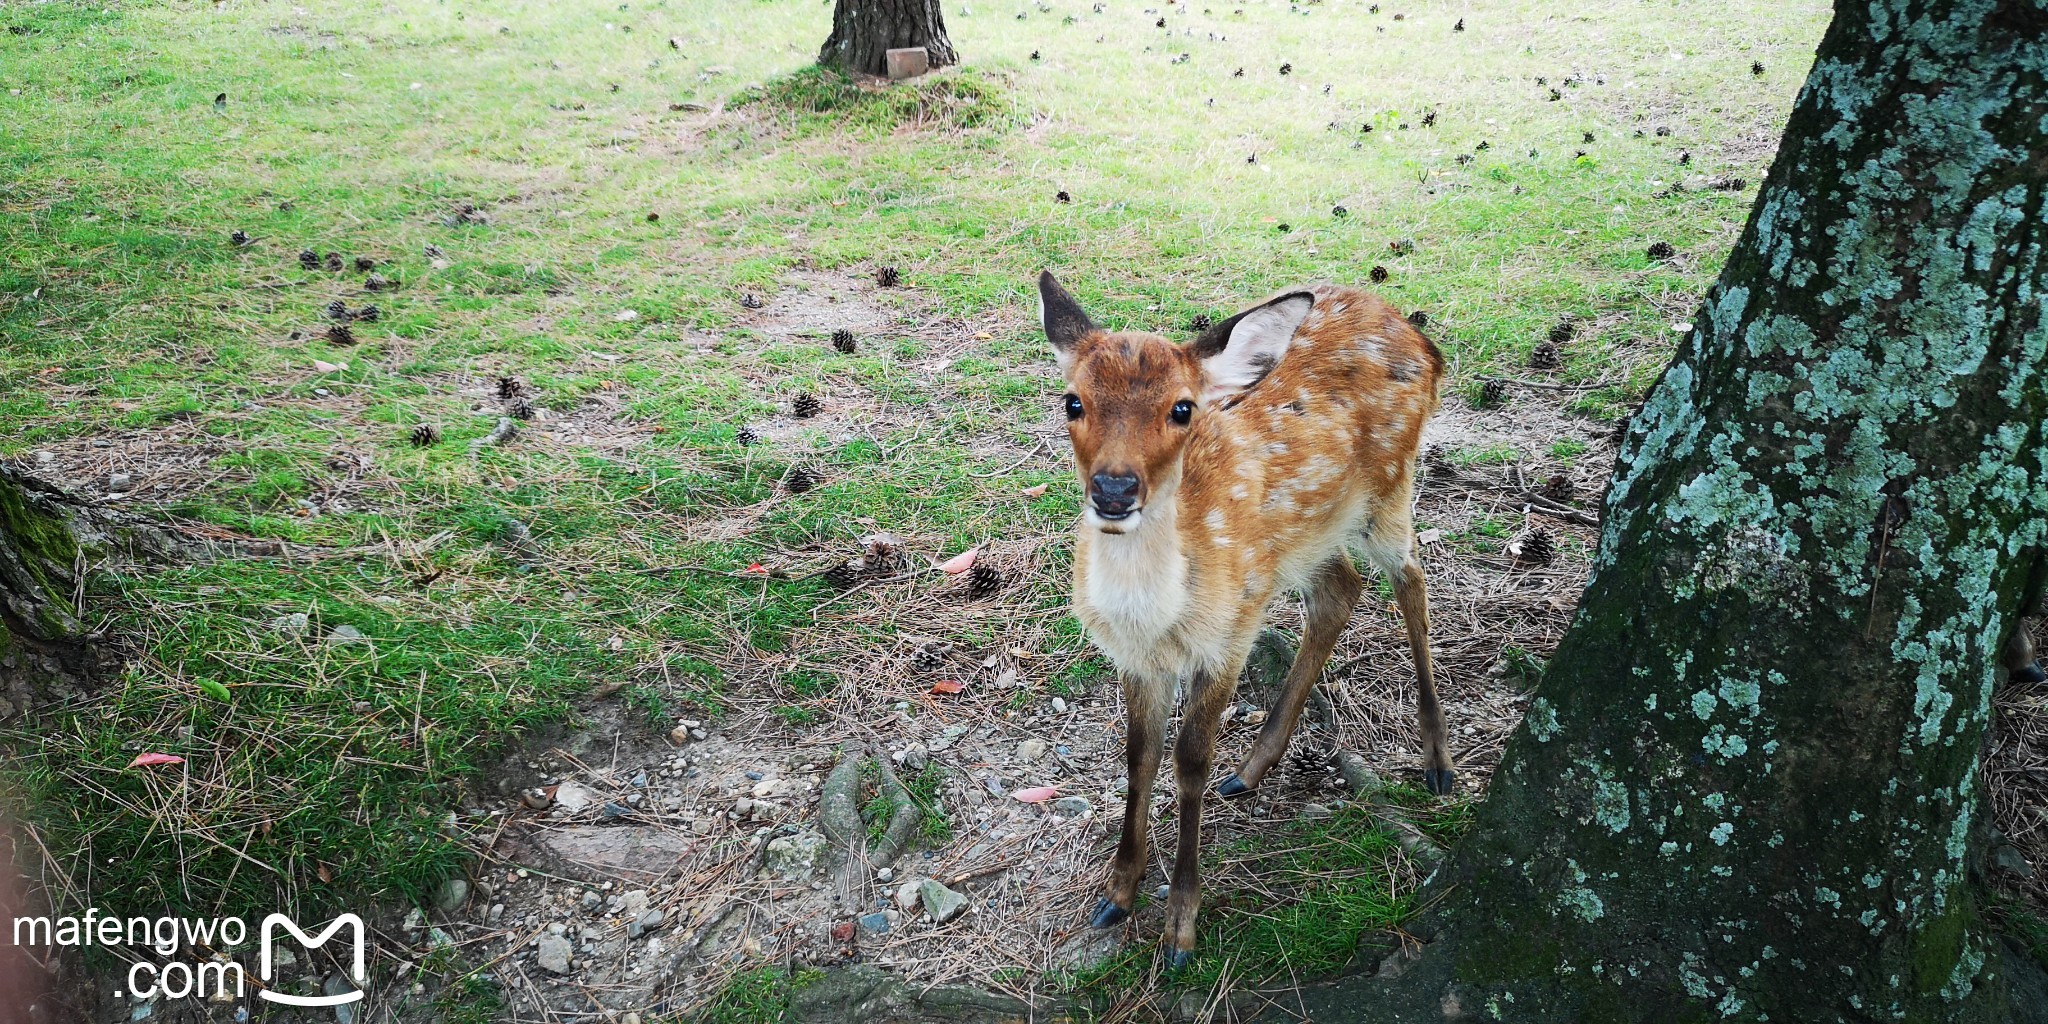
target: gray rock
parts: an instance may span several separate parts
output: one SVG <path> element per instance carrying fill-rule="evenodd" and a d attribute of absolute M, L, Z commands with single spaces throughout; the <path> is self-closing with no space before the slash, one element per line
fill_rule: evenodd
<path fill-rule="evenodd" d="M 428 927 L 428 921 L 424 912 L 419 907 L 412 907 L 404 918 L 401 927 L 409 933 L 415 933 L 423 931 Z"/>
<path fill-rule="evenodd" d="M 2031 878 L 2035 872 L 2019 849 L 2010 843 L 1998 845 L 1991 853 L 1991 863 L 1994 868 L 2017 876 L 2023 879 Z"/>
<path fill-rule="evenodd" d="M 129 473 L 116 473 L 109 474 L 107 486 L 109 492 L 119 493 L 131 490 L 133 485 L 133 478 Z"/>
<path fill-rule="evenodd" d="M 603 906 L 603 900 L 596 891 L 586 889 L 580 894 L 579 902 L 582 909 L 588 912 L 595 912 Z"/>
<path fill-rule="evenodd" d="M 690 840 L 665 830 L 652 828 L 581 825 L 562 828 L 542 835 L 538 842 L 553 863 L 551 868 L 568 877 L 592 881 L 622 878 L 629 881 L 652 882 L 670 870 L 689 852 Z"/>
<path fill-rule="evenodd" d="M 882 911 L 877 911 L 857 917 L 857 923 L 861 929 L 871 934 L 883 934 L 889 930 L 890 922 L 887 914 Z"/>
<path fill-rule="evenodd" d="M 921 772 L 929 763 L 929 754 L 927 748 L 921 743 L 912 743 L 901 752 L 901 763 L 906 770 L 913 772 Z"/>
<path fill-rule="evenodd" d="M 1052 802 L 1052 810 L 1059 816 L 1069 818 L 1077 818 L 1084 817 L 1092 812 L 1092 804 L 1087 798 L 1076 795 L 1059 797 Z"/>
<path fill-rule="evenodd" d="M 1021 763 L 1028 764 L 1036 762 L 1043 757 L 1049 748 L 1049 744 L 1044 740 L 1033 738 L 1020 742 L 1016 751 L 1016 759 Z"/>
<path fill-rule="evenodd" d="M 921 906 L 921 880 L 913 879 L 904 882 L 897 887 L 894 896 L 897 907 L 906 914 L 915 914 Z"/>
<path fill-rule="evenodd" d="M 645 890 L 631 890 L 624 894 L 621 901 L 621 905 L 624 912 L 629 915 L 637 916 L 645 913 L 651 906 L 649 893 Z"/>
<path fill-rule="evenodd" d="M 289 636 L 302 636 L 310 629 L 310 619 L 307 613 L 298 612 L 280 616 L 271 620 L 269 624 L 271 629 L 279 633 Z"/>
<path fill-rule="evenodd" d="M 557 786 L 553 804 L 567 814 L 576 814 L 600 803 L 603 799 L 597 792 L 577 782 L 569 781 Z"/>
<path fill-rule="evenodd" d="M 951 889 L 935 880 L 927 879 L 920 886 L 919 893 L 925 911 L 937 922 L 946 923 L 958 917 L 967 909 L 969 902 L 965 895 Z"/>
<path fill-rule="evenodd" d="M 661 927 L 665 919 L 664 911 L 658 909 L 649 909 L 632 920 L 627 927 L 628 938 L 636 939 Z"/>
<path fill-rule="evenodd" d="M 939 752 L 949 748 L 969 731 L 969 727 L 963 724 L 949 727 L 943 730 L 927 745 L 930 752 Z"/>
<path fill-rule="evenodd" d="M 566 974 L 570 971 L 573 946 L 565 936 L 553 934 L 546 934 L 541 937 L 537 944 L 537 958 L 540 968 L 554 974 Z"/>
<path fill-rule="evenodd" d="M 894 877 L 894 871 L 892 867 L 885 866 L 877 869 L 877 881 L 885 884 L 893 881 Z"/>
<path fill-rule="evenodd" d="M 452 914 L 459 910 L 467 901 L 471 885 L 463 878 L 450 878 L 442 883 L 437 892 L 435 899 L 436 906 L 445 914 Z"/>
<path fill-rule="evenodd" d="M 1052 952 L 1052 964 L 1055 968 L 1071 971 L 1082 971 L 1101 963 L 1120 951 L 1124 944 L 1124 928 L 1100 929 L 1079 929 Z"/>
<path fill-rule="evenodd" d="M 332 643 L 344 643 L 364 641 L 368 638 L 356 627 L 346 624 L 342 624 L 331 628 L 327 638 Z"/>
<path fill-rule="evenodd" d="M 1332 811 L 1329 807 L 1319 803 L 1309 803 L 1302 806 L 1298 813 L 1298 817 L 1303 820 L 1316 820 L 1331 817 Z"/>
<path fill-rule="evenodd" d="M 826 843 L 826 838 L 815 830 L 807 829 L 794 835 L 780 837 L 770 841 L 765 850 L 764 868 L 773 875 L 790 880 L 808 879 L 816 869 L 818 857 Z"/>
<path fill-rule="evenodd" d="M 501 922 L 505 912 L 505 905 L 501 903 L 497 903 L 492 905 L 487 913 L 487 923 L 494 924 Z"/>

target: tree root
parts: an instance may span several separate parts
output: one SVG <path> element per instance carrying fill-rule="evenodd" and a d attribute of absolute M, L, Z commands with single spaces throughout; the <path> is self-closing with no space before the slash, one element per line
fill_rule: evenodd
<path fill-rule="evenodd" d="M 1366 765 L 1362 757 L 1352 751 L 1339 749 L 1335 755 L 1338 770 L 1354 797 L 1375 819 L 1388 827 L 1405 853 L 1423 867 L 1432 869 L 1444 859 L 1447 851 L 1415 824 L 1408 810 L 1384 799 L 1386 783 Z"/>

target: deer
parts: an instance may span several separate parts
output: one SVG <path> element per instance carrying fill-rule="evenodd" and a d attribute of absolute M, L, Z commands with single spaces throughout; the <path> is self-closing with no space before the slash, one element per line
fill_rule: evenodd
<path fill-rule="evenodd" d="M 1127 791 L 1121 835 L 1089 924 L 1106 929 L 1127 920 L 1147 866 L 1150 809 L 1170 711 L 1182 691 L 1187 698 L 1174 753 L 1179 829 L 1163 937 L 1169 968 L 1186 966 L 1196 947 L 1202 809 L 1223 709 L 1232 702 L 1241 671 L 1278 595 L 1295 592 L 1304 599 L 1306 627 L 1279 696 L 1243 762 L 1217 788 L 1224 799 L 1252 794 L 1283 755 L 1303 710 L 1364 589 L 1350 549 L 1389 577 L 1406 630 L 1416 679 L 1424 784 L 1439 797 L 1452 793 L 1455 779 L 1431 665 L 1426 581 L 1415 550 L 1412 508 L 1421 430 L 1436 410 L 1444 359 L 1434 344 L 1381 299 L 1355 288 L 1324 284 L 1283 292 L 1209 327 L 1185 345 L 1155 334 L 1101 329 L 1048 270 L 1040 275 L 1041 322 L 1066 386 L 1061 405 L 1083 494 L 1073 559 L 1072 608 L 1093 643 L 1115 665 L 1126 706 Z"/>

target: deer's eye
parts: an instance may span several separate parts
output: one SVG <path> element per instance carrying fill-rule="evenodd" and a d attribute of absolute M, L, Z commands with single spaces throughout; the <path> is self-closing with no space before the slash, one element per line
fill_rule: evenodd
<path fill-rule="evenodd" d="M 1192 402 L 1184 399 L 1177 402 L 1172 407 L 1170 415 L 1173 422 L 1180 425 L 1187 425 L 1190 421 L 1194 408 Z"/>
<path fill-rule="evenodd" d="M 1073 394 L 1066 394 L 1064 398 L 1064 407 L 1066 416 L 1069 421 L 1076 420 L 1082 417 L 1084 410 L 1081 399 Z"/>

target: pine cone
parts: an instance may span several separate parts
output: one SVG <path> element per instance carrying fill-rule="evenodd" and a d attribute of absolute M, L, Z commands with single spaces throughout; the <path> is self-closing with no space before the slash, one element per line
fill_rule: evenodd
<path fill-rule="evenodd" d="M 421 423 L 414 427 L 409 436 L 410 443 L 416 447 L 428 447 L 438 443 L 441 438 L 441 433 L 437 427 L 429 423 Z"/>
<path fill-rule="evenodd" d="M 1765 65 L 1761 62 L 1753 62 L 1750 69 L 1753 76 L 1761 76 L 1765 74 L 1766 70 Z"/>
<path fill-rule="evenodd" d="M 1463 18 L 1460 18 L 1454 25 L 1453 32 L 1461 32 L 1465 31 L 1465 22 Z"/>
<path fill-rule="evenodd" d="M 1382 284 L 1388 279 L 1389 275 L 1388 269 L 1381 265 L 1375 265 L 1369 273 L 1369 277 L 1372 283 L 1377 284 Z"/>
<path fill-rule="evenodd" d="M 1614 421 L 1609 438 L 1618 445 L 1625 441 L 1630 431 L 1632 424 L 1632 418 L 1624 417 Z"/>
<path fill-rule="evenodd" d="M 1561 354 L 1557 343 L 1545 342 L 1533 347 L 1528 360 L 1529 367 L 1538 370 L 1556 370 L 1561 364 Z"/>
<path fill-rule="evenodd" d="M 1419 329 L 1428 327 L 1430 321 L 1429 314 L 1425 311 L 1421 310 L 1417 310 L 1410 313 L 1407 317 L 1409 323 Z"/>
<path fill-rule="evenodd" d="M 1309 736 L 1298 736 L 1289 757 L 1289 765 L 1294 772 L 1308 776 L 1328 775 L 1335 753 L 1334 747 L 1324 744 Z"/>
<path fill-rule="evenodd" d="M 355 271 L 367 273 L 375 268 L 377 264 L 373 258 L 359 256 L 354 258 L 353 265 Z"/>
<path fill-rule="evenodd" d="M 1548 340 L 1555 345 L 1561 345 L 1570 341 L 1575 336 L 1576 324 L 1572 317 L 1568 316 L 1562 318 L 1549 329 Z"/>
<path fill-rule="evenodd" d="M 749 427 L 742 426 L 735 432 L 734 439 L 735 443 L 742 447 L 749 447 L 759 442 L 759 435 Z"/>
<path fill-rule="evenodd" d="M 245 247 L 251 244 L 251 238 L 246 232 L 238 229 L 232 232 L 230 238 L 232 244 L 237 247 Z"/>
<path fill-rule="evenodd" d="M 506 411 L 509 416 L 522 421 L 530 421 L 536 416 L 536 408 L 526 395 L 516 395 L 506 403 Z"/>
<path fill-rule="evenodd" d="M 1507 387 L 1504 381 L 1497 379 L 1490 379 L 1483 384 L 1480 393 L 1480 406 L 1489 407 L 1501 405 L 1507 399 Z"/>
<path fill-rule="evenodd" d="M 331 344 L 340 346 L 353 345 L 357 340 L 353 334 L 352 328 L 346 323 L 337 323 L 329 327 L 325 333 L 326 340 Z"/>
<path fill-rule="evenodd" d="M 1675 248 L 1667 242 L 1659 241 L 1650 245 L 1646 251 L 1647 257 L 1654 261 L 1662 261 L 1672 259 L 1676 254 Z"/>
<path fill-rule="evenodd" d="M 309 249 L 301 251 L 298 257 L 300 265 L 307 270 L 318 270 L 320 263 L 320 257 L 315 251 Z"/>
<path fill-rule="evenodd" d="M 971 600 L 981 600 L 989 598 L 1001 590 L 1005 583 L 1002 573 L 994 567 L 984 562 L 977 562 L 969 573 L 969 595 Z"/>
<path fill-rule="evenodd" d="M 1290 75 L 1293 69 L 1291 63 L 1283 63 L 1279 69 L 1279 74 L 1283 75 Z"/>
<path fill-rule="evenodd" d="M 868 575 L 876 577 L 890 577 L 901 573 L 909 569 L 909 560 L 904 543 L 900 538 L 888 533 L 877 533 L 864 539 L 864 549 L 861 562 L 864 570 Z"/>
<path fill-rule="evenodd" d="M 392 283 L 379 274 L 371 273 L 366 277 L 363 288 L 368 291 L 388 290 L 393 287 Z"/>
<path fill-rule="evenodd" d="M 429 259 L 440 259 L 445 257 L 445 253 L 436 245 L 430 243 L 423 246 L 423 255 Z"/>
<path fill-rule="evenodd" d="M 372 323 L 377 322 L 381 319 L 381 311 L 379 307 L 373 304 L 364 307 L 354 313 L 354 319 L 359 321 Z"/>
<path fill-rule="evenodd" d="M 1509 553 L 1516 565 L 1527 566 L 1547 566 L 1555 560 L 1557 552 L 1554 540 L 1548 531 L 1541 528 L 1531 528 L 1509 545 Z"/>
<path fill-rule="evenodd" d="M 797 418 L 810 418 L 819 414 L 822 410 L 822 404 L 816 396 L 807 392 L 798 395 L 792 405 L 793 415 Z"/>
<path fill-rule="evenodd" d="M 509 401 L 523 393 L 525 387 L 523 383 L 518 377 L 511 375 L 502 375 L 497 379 L 496 390 L 498 398 L 502 401 Z"/>
<path fill-rule="evenodd" d="M 849 590 L 858 585 L 862 580 L 860 572 L 855 565 L 848 563 L 840 563 L 829 568 L 821 575 L 821 579 L 829 586 L 836 590 L 842 591 Z"/>
<path fill-rule="evenodd" d="M 898 269 L 893 266 L 883 266 L 876 271 L 875 276 L 876 285 L 887 288 L 897 287 L 900 282 L 900 275 Z"/>
<path fill-rule="evenodd" d="M 1405 238 L 1393 241 L 1388 244 L 1389 251 L 1396 255 L 1407 255 L 1413 252 L 1415 245 L 1414 240 Z"/>
<path fill-rule="evenodd" d="M 1449 452 L 1442 444 L 1431 444 L 1425 451 L 1423 459 L 1425 467 L 1431 473 L 1448 473 L 1455 472 L 1456 468 L 1449 459 Z"/>
<path fill-rule="evenodd" d="M 1056 202 L 1064 204 L 1071 203 L 1072 199 L 1071 195 L 1065 190 L 1059 190 L 1054 197 Z"/>
<path fill-rule="evenodd" d="M 936 672 L 945 668 L 948 661 L 948 650 L 950 645 L 935 642 L 920 645 L 911 658 L 913 665 L 918 671 L 929 672 Z"/>
<path fill-rule="evenodd" d="M 324 262 L 325 269 L 332 272 L 340 272 L 343 268 L 342 258 L 339 253 L 334 252 L 330 252 L 326 254 Z"/>
<path fill-rule="evenodd" d="M 1189 328 L 1191 332 L 1199 333 L 1208 329 L 1212 326 L 1212 318 L 1206 314 L 1197 314 L 1189 321 Z"/>
<path fill-rule="evenodd" d="M 785 479 L 785 486 L 791 493 L 802 494 L 812 489 L 817 483 L 816 478 L 809 472 L 801 467 L 795 467 L 790 470 Z"/>
<path fill-rule="evenodd" d="M 831 337 L 832 344 L 836 351 L 845 354 L 853 354 L 857 348 L 857 344 L 854 334 L 849 330 L 841 328 L 833 331 Z"/>
<path fill-rule="evenodd" d="M 352 318 L 344 302 L 340 300 L 336 300 L 329 303 L 324 310 L 326 316 L 330 319 L 340 321 L 346 321 Z"/>
<path fill-rule="evenodd" d="M 1554 501 L 1563 502 L 1571 500 L 1575 492 L 1575 487 L 1567 475 L 1560 473 L 1551 475 L 1539 489 L 1541 495 Z"/>
<path fill-rule="evenodd" d="M 763 308 L 764 303 L 760 298 L 752 293 L 743 293 L 740 300 L 740 304 L 745 308 L 750 310 Z"/>
<path fill-rule="evenodd" d="M 1333 207 L 1331 213 L 1334 218 L 1341 219 L 1348 217 L 1349 213 L 1348 209 L 1344 206 L 1340 204 Z"/>

